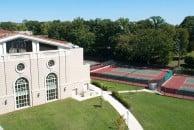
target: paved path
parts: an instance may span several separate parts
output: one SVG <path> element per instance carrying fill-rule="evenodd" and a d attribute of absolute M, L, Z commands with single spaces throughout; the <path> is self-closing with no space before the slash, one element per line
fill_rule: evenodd
<path fill-rule="evenodd" d="M 118 91 L 118 93 L 133 93 L 142 92 L 155 93 L 160 94 L 158 91 L 154 90 L 145 89 L 142 89 L 138 90 L 130 90 L 122 91 Z"/>
<path fill-rule="evenodd" d="M 102 97 L 103 95 L 104 100 L 108 101 L 116 110 L 121 116 L 123 116 L 124 119 L 129 129 L 130 130 L 143 130 L 143 128 L 136 118 L 133 115 L 130 111 L 126 108 L 118 101 L 110 95 L 105 91 L 104 90 Z"/>

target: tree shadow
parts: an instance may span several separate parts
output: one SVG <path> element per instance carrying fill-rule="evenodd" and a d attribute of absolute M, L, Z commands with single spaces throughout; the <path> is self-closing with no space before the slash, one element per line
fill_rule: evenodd
<path fill-rule="evenodd" d="M 96 108 L 102 108 L 102 105 L 98 104 L 92 105 Z"/>

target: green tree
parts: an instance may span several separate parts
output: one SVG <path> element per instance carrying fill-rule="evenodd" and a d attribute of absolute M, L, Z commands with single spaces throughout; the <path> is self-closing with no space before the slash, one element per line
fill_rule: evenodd
<path fill-rule="evenodd" d="M 181 29 L 182 28 L 188 29 L 187 30 L 189 33 L 189 41 L 188 50 L 191 51 L 194 49 L 194 16 L 187 16 L 180 25 Z"/>
<path fill-rule="evenodd" d="M 3 30 L 16 31 L 17 29 L 17 24 L 12 22 L 1 22 L 0 24 L 0 28 L 5 29 Z"/>
<path fill-rule="evenodd" d="M 125 18 L 120 18 L 114 22 L 115 26 L 116 29 L 117 27 L 117 33 L 122 34 L 129 34 L 132 30 L 131 25 L 131 21 L 130 23 L 129 19 Z"/>
<path fill-rule="evenodd" d="M 41 26 L 41 22 L 35 21 L 24 21 L 24 23 L 28 31 L 32 31 L 34 35 L 41 35 L 42 33 Z"/>
<path fill-rule="evenodd" d="M 176 31 L 176 37 L 175 48 L 175 52 L 178 56 L 178 67 L 180 67 L 180 61 L 185 54 L 186 54 L 189 41 L 189 35 L 187 31 L 188 30 L 186 30 L 182 28 L 178 28 Z"/>
<path fill-rule="evenodd" d="M 138 39 L 137 35 L 129 34 L 125 34 L 123 35 L 119 35 L 114 37 L 114 42 L 118 43 L 117 44 L 114 50 L 114 56 L 116 59 L 116 60 L 128 63 L 128 64 L 132 64 L 134 55 L 134 46 L 138 44 Z"/>
<path fill-rule="evenodd" d="M 139 29 L 141 32 L 142 28 L 144 30 L 145 29 L 149 29 L 153 28 L 153 26 L 152 22 L 148 19 L 144 20 L 141 20 L 136 22 L 136 27 L 135 31 L 137 32 Z"/>
<path fill-rule="evenodd" d="M 147 29 L 149 30 L 144 30 L 144 32 L 141 32 L 143 33 L 139 35 L 139 39 L 140 41 L 136 46 L 135 50 L 136 54 L 135 61 L 138 62 L 145 64 L 150 64 L 150 65 L 154 64 L 159 65 L 164 65 L 168 64 L 172 57 L 172 51 L 171 53 L 174 41 L 173 43 L 173 38 L 168 36 L 167 34 L 162 31 L 164 30 Z"/>
<path fill-rule="evenodd" d="M 43 22 L 41 25 L 41 31 L 42 35 L 48 35 L 49 29 L 51 25 L 52 22 Z"/>
<path fill-rule="evenodd" d="M 84 51 L 86 55 L 91 55 L 91 54 L 93 51 L 93 46 L 95 43 L 95 37 L 94 33 L 87 31 L 89 30 L 83 29 L 84 30 L 76 29 L 78 30 L 73 30 L 70 32 L 69 32 L 68 36 L 69 34 L 69 38 L 71 42 L 84 48 Z"/>
<path fill-rule="evenodd" d="M 16 26 L 17 29 L 15 30 L 20 31 L 26 31 L 27 29 L 27 28 L 24 23 L 21 23 L 17 24 L 17 28 Z"/>
<path fill-rule="evenodd" d="M 77 18 L 72 21 L 71 25 L 68 26 L 67 40 L 68 40 L 77 45 L 79 45 L 79 46 L 84 48 L 84 51 L 86 55 L 90 55 L 92 54 L 94 50 L 93 46 L 95 43 L 95 35 L 94 33 L 90 31 L 89 27 L 86 23 L 84 19 L 80 18 Z"/>
<path fill-rule="evenodd" d="M 71 23 L 67 22 L 62 22 L 58 20 L 54 20 L 56 21 L 52 21 L 48 26 L 48 37 L 61 40 L 72 40 L 67 38 L 69 37 L 67 36 L 70 30 L 68 30 L 68 25 L 69 27 Z M 43 31 L 46 32 L 46 31 L 47 30 Z"/>
<path fill-rule="evenodd" d="M 122 25 L 118 22 L 114 22 L 109 19 L 94 19 L 96 20 L 91 20 L 87 22 L 87 26 L 88 25 L 91 32 L 95 34 L 96 38 L 94 47 L 95 51 L 93 56 L 99 57 L 104 59 L 108 59 L 112 57 L 113 55 L 113 51 L 116 45 L 114 41 L 113 43 L 113 37 L 119 33 L 121 33 L 122 27 L 119 25 Z"/>
<path fill-rule="evenodd" d="M 162 17 L 158 16 L 153 16 L 149 18 L 149 20 L 152 24 L 152 26 L 156 29 L 157 29 L 163 25 L 167 23 L 165 21 Z"/>

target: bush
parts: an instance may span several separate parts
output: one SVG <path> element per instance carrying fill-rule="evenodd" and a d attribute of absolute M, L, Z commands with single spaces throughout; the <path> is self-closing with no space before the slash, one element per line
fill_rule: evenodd
<path fill-rule="evenodd" d="M 127 108 L 130 109 L 130 104 L 121 98 L 121 97 L 118 92 L 113 91 L 112 94 L 112 96 L 116 99 Z"/>
<path fill-rule="evenodd" d="M 173 73 L 180 74 L 184 74 L 193 76 L 194 74 L 194 69 L 181 67 L 182 68 L 177 68 L 173 70 L 175 72 Z"/>
<path fill-rule="evenodd" d="M 118 130 L 125 130 L 126 127 L 124 118 L 122 117 L 124 116 L 120 116 L 115 120 L 116 128 Z"/>
<path fill-rule="evenodd" d="M 105 86 L 101 83 L 96 81 L 92 81 L 92 84 L 100 88 L 105 91 L 107 91 L 108 90 L 106 86 Z"/>
<path fill-rule="evenodd" d="M 193 68 L 194 66 L 194 57 L 190 56 L 186 56 L 184 62 L 185 60 L 185 63 L 188 67 Z"/>

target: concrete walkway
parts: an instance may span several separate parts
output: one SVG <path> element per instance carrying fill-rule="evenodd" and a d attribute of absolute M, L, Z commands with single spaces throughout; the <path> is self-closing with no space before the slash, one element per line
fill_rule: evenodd
<path fill-rule="evenodd" d="M 139 89 L 141 90 L 132 90 L 122 91 L 118 91 L 118 93 L 132 93 L 143 92 L 154 93 L 161 94 L 161 93 L 155 90 L 143 89 Z"/>
<path fill-rule="evenodd" d="M 129 129 L 130 130 L 143 130 L 143 128 L 136 118 L 133 115 L 130 111 L 126 108 L 118 101 L 108 93 L 105 91 L 104 90 L 102 97 L 103 95 L 104 100 L 108 101 L 115 109 L 121 116 L 123 116 L 124 119 Z"/>

